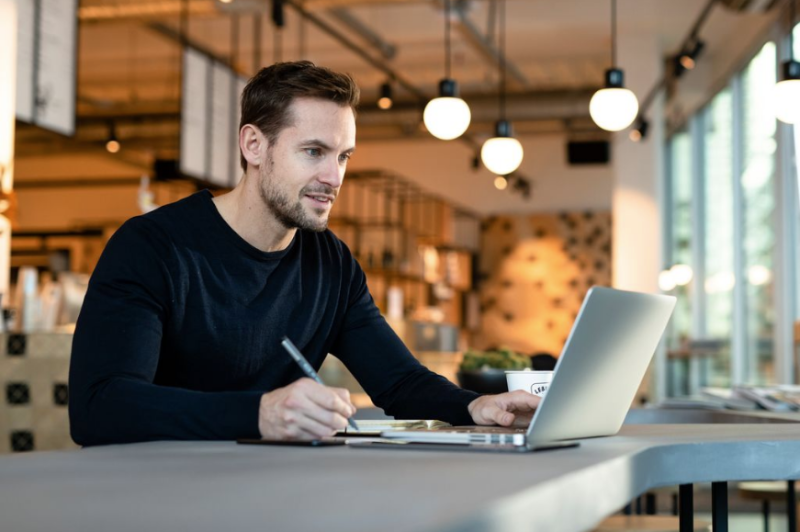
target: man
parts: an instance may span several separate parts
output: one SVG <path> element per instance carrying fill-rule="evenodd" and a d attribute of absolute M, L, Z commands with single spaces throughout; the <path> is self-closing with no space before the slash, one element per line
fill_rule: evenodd
<path fill-rule="evenodd" d="M 283 335 L 292 339 L 316 369 L 330 352 L 340 358 L 363 386 L 376 405 L 398 418 L 436 418 L 459 424 L 526 424 L 539 399 L 523 392 L 482 397 L 459 388 L 420 365 L 382 318 L 368 291 L 365 276 L 346 246 L 326 229 L 329 214 L 342 184 L 346 165 L 355 148 L 355 110 L 360 92 L 351 78 L 305 62 L 277 64 L 261 70 L 244 88 L 239 139 L 244 177 L 234 191 L 215 198 L 206 190 L 126 222 L 111 238 L 93 274 L 75 333 L 70 374 L 70 416 L 72 437 L 78 444 L 89 445 L 167 439 L 233 439 L 243 437 L 278 439 L 313 439 L 333 435 L 355 411 L 346 390 L 326 387 L 307 378 L 279 344 Z"/>

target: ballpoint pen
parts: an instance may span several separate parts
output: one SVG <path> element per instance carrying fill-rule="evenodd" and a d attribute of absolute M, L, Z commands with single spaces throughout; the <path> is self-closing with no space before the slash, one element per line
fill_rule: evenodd
<path fill-rule="evenodd" d="M 324 385 L 319 376 L 296 346 L 286 337 L 281 340 L 281 344 L 301 368 L 306 375 L 314 380 L 318 383 Z M 361 430 L 351 416 L 347 420 L 350 427 L 357 431 Z"/>

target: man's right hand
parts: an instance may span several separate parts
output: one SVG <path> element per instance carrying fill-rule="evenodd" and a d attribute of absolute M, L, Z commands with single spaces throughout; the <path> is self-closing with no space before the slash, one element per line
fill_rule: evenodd
<path fill-rule="evenodd" d="M 292 440 L 307 440 L 333 436 L 336 431 L 346 428 L 347 418 L 353 415 L 356 409 L 351 402 L 349 393 L 346 389 L 326 387 L 308 378 L 302 378 L 289 385 L 265 394 L 261 397 L 259 412 L 259 430 L 263 439 Z"/>

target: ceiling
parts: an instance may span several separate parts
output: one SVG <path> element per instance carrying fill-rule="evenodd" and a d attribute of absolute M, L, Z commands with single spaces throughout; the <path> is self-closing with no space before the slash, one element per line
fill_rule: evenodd
<path fill-rule="evenodd" d="M 151 168 L 154 158 L 176 158 L 179 140 L 180 77 L 180 36 L 183 29 L 189 43 L 233 65 L 242 75 L 249 76 L 260 66 L 279 60 L 308 59 L 334 69 L 350 72 L 363 90 L 358 126 L 359 142 L 425 137 L 420 110 L 426 100 L 435 95 L 438 82 L 444 75 L 444 0 L 285 0 L 285 27 L 276 31 L 271 20 L 271 0 L 80 0 L 77 133 L 72 140 L 20 124 L 17 135 L 17 156 L 23 158 L 69 152 L 104 155 L 102 146 L 112 120 L 126 147 L 119 159 L 137 168 Z M 588 100 L 601 83 L 611 61 L 610 0 L 506 0 L 506 55 L 508 66 L 509 114 L 519 135 L 561 132 L 603 136 L 588 116 Z M 497 116 L 498 72 L 497 0 L 454 0 L 452 15 L 452 76 L 459 82 L 462 95 L 473 108 L 473 121 L 467 141 L 477 145 L 488 135 Z M 618 0 L 619 47 L 624 47 L 627 34 L 656 34 L 666 55 L 677 52 L 707 0 Z M 706 54 L 720 53 L 731 25 L 721 23 L 734 14 L 716 6 L 702 37 L 708 41 Z M 396 105 L 389 113 L 376 110 L 377 86 L 394 77 Z"/>

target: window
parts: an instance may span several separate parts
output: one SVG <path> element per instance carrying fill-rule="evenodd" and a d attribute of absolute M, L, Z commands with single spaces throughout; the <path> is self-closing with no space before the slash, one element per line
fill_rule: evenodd
<path fill-rule="evenodd" d="M 796 190 L 798 194 L 798 203 L 795 203 L 795 218 L 797 235 L 800 235 L 800 124 L 795 124 L 793 128 L 794 144 L 794 151 L 792 159 L 794 176 L 796 180 Z M 796 352 L 800 346 L 800 275 L 797 274 L 795 288 L 795 299 L 794 310 Z M 794 45 L 793 56 L 796 60 L 800 60 L 800 23 L 793 29 L 793 41 Z M 795 247 L 794 252 L 795 260 L 795 264 L 800 264 L 800 243 L 795 239 L 793 243 Z"/>
<path fill-rule="evenodd" d="M 688 131 L 684 130 L 673 135 L 670 141 L 669 151 L 670 155 L 669 192 L 670 203 L 667 207 L 671 217 L 671 236 L 666 267 L 671 268 L 677 266 L 692 267 L 692 219 L 691 215 L 692 183 L 692 168 L 691 137 Z M 691 335 L 691 301 L 687 285 L 675 286 L 673 293 L 678 299 L 671 323 L 668 340 L 668 349 L 678 349 Z"/>
<path fill-rule="evenodd" d="M 775 197 L 776 139 L 777 122 L 772 111 L 770 98 L 777 80 L 777 56 L 775 44 L 769 41 L 751 61 L 742 75 L 742 92 L 743 112 L 742 129 L 743 139 L 741 185 L 743 225 L 742 251 L 743 255 L 744 311 L 746 326 L 744 353 L 744 382 L 751 384 L 766 384 L 774 382 L 774 350 L 773 343 L 775 319 L 774 278 L 774 257 L 776 241 Z"/>
<path fill-rule="evenodd" d="M 733 306 L 733 289 L 735 284 L 734 265 L 732 152 L 733 105 L 731 88 L 727 88 L 718 94 L 705 110 L 703 137 L 705 159 L 703 167 L 704 181 L 704 246 L 705 254 L 704 260 L 705 278 L 696 280 L 697 289 L 703 290 L 705 301 L 704 327 L 698 333 L 707 339 L 720 341 L 726 347 L 720 350 L 712 360 L 710 376 L 707 383 L 712 386 L 730 386 L 731 380 L 730 342 L 732 334 Z"/>
<path fill-rule="evenodd" d="M 686 356 L 687 339 L 692 364 L 678 376 L 671 369 L 666 378 L 674 377 L 669 393 L 697 392 L 697 386 L 766 385 L 796 381 L 798 370 L 790 371 L 800 355 L 800 338 L 795 337 L 795 354 L 790 352 L 788 326 L 800 332 L 800 275 L 795 266 L 800 263 L 800 173 L 797 155 L 800 151 L 800 125 L 781 127 L 775 118 L 772 94 L 778 78 L 779 47 L 775 42 L 766 43 L 739 74 L 699 112 L 689 120 L 689 132 L 679 131 L 669 139 L 665 241 L 666 268 L 685 263 L 694 269 L 694 278 L 687 286 L 674 286 L 668 291 L 679 298 L 667 338 L 667 349 Z M 800 24 L 793 29 L 795 58 L 800 58 Z"/>

